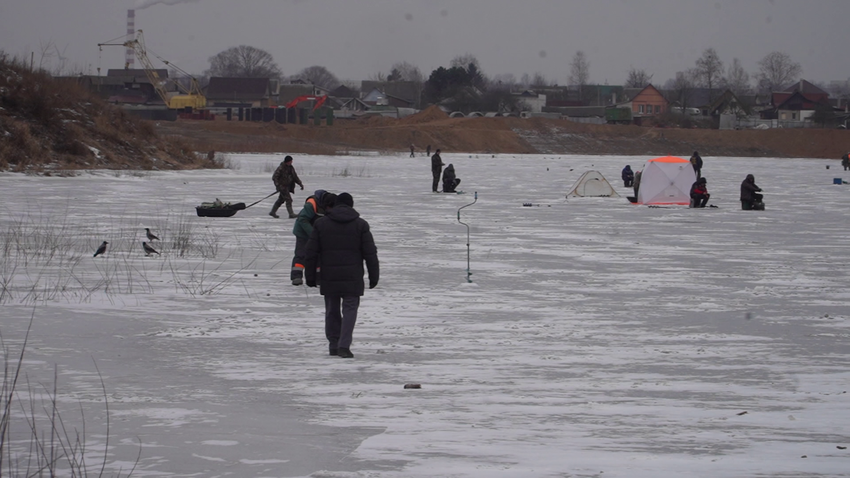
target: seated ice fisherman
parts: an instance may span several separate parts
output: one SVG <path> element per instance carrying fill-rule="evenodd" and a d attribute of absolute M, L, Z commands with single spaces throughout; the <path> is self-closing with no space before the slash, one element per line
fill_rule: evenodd
<path fill-rule="evenodd" d="M 456 192 L 456 187 L 460 184 L 461 180 L 457 178 L 454 169 L 453 164 L 449 164 L 443 172 L 442 180 L 443 182 L 443 193 L 451 193 Z"/>
<path fill-rule="evenodd" d="M 705 208 L 711 195 L 707 192 L 706 179 L 707 178 L 701 177 L 692 185 L 690 192 L 690 196 L 692 200 L 692 207 L 697 208 Z"/>
<path fill-rule="evenodd" d="M 757 193 L 763 190 L 755 184 L 754 175 L 748 174 L 741 185 L 741 194 L 740 199 L 742 203 L 742 210 L 764 210 L 763 195 Z"/>

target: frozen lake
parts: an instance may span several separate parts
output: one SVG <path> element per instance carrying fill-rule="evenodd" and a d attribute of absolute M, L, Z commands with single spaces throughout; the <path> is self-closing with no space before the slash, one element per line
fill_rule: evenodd
<path fill-rule="evenodd" d="M 833 178 L 850 179 L 835 160 L 705 157 L 704 175 L 716 209 L 631 206 L 618 174 L 626 163 L 637 171 L 649 157 L 445 154 L 444 163 L 454 163 L 464 194 L 431 194 L 428 158 L 295 156 L 294 165 L 307 189 L 295 193 L 296 212 L 313 189 L 352 193 L 357 211 L 370 223 L 381 261 L 381 283 L 363 297 L 350 361 L 328 356 L 319 291 L 289 284 L 293 220 L 269 218 L 272 198 L 228 218 L 197 218 L 193 206 L 215 199 L 251 203 L 272 192 L 271 173 L 283 156 L 230 155 L 231 170 L 130 173 L 98 171 L 71 178 L 0 175 L 0 242 L 5 249 L 0 266 L 0 334 L 14 364 L 30 317 L 33 321 L 23 367 L 30 383 L 18 387 L 42 398 L 58 372 L 58 398 L 67 427 L 85 427 L 90 450 L 104 450 L 106 415 L 99 369 L 109 402 L 109 471 L 130 468 L 142 448 L 134 476 L 205 477 L 660 477 L 850 476 L 850 285 L 849 185 L 833 185 Z M 598 169 L 622 195 L 618 198 L 564 198 L 580 174 Z M 749 172 L 765 191 L 766 211 L 741 211 L 739 185 Z M 145 226 L 158 235 L 160 256 L 146 257 L 141 250 Z M 479 200 L 460 214 L 470 226 L 469 257 L 473 283 L 467 283 L 467 228 L 458 223 L 458 208 L 472 202 L 475 190 Z M 104 239 L 111 243 L 104 257 L 91 256 Z M 15 441 L 29 438 L 24 426 L 11 428 Z M 421 383 L 421 390 L 404 390 L 406 383 Z"/>

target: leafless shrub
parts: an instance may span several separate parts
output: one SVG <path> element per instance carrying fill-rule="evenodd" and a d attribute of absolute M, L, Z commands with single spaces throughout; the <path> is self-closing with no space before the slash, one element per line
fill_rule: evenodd
<path fill-rule="evenodd" d="M 335 168 L 331 171 L 331 176 L 334 177 L 371 177 L 368 169 L 365 165 L 361 166 L 355 171 L 351 170 L 347 164 L 343 169 L 339 170 Z"/>
<path fill-rule="evenodd" d="M 108 398 L 104 381 L 95 362 L 95 368 L 99 377 L 105 410 L 105 429 L 102 458 L 91 459 L 92 447 L 88 445 L 85 418 L 80 408 L 80 427 L 73 427 L 60 410 L 58 404 L 58 370 L 55 365 L 52 386 L 42 386 L 40 392 L 27 382 L 27 386 L 21 391 L 24 357 L 35 314 L 33 311 L 19 353 L 13 355 L 0 332 L 0 345 L 2 349 L 4 377 L 0 389 L 0 476 L 6 469 L 7 476 L 36 477 L 48 477 L 69 476 L 73 477 L 104 476 L 110 464 L 108 460 L 110 433 L 110 419 Z M 118 469 L 116 476 L 131 476 L 141 457 L 141 444 L 133 466 L 125 475 L 123 469 Z M 23 435 L 12 433 L 21 429 Z"/>
<path fill-rule="evenodd" d="M 184 269 L 169 259 L 169 265 L 176 289 L 184 292 L 192 296 L 192 297 L 215 294 L 236 281 L 236 277 L 246 269 L 252 266 L 254 262 L 253 260 L 247 265 L 234 272 L 220 272 L 223 263 L 219 263 L 210 270 L 205 259 L 198 264 L 194 265 L 188 265 Z"/>

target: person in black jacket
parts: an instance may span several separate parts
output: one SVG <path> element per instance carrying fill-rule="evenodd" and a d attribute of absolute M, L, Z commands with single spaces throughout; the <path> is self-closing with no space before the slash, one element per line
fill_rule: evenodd
<path fill-rule="evenodd" d="M 842 162 L 841 163 L 845 171 L 847 171 L 850 167 L 850 152 L 848 152 L 841 158 Z"/>
<path fill-rule="evenodd" d="M 711 195 L 707 192 L 707 181 L 705 177 L 701 177 L 695 182 L 693 184 L 690 191 L 690 196 L 692 200 L 692 208 L 705 208 Z"/>
<path fill-rule="evenodd" d="M 635 179 L 635 173 L 631 170 L 630 165 L 626 165 L 623 169 L 621 173 L 621 177 L 624 183 L 624 187 L 632 187 Z"/>
<path fill-rule="evenodd" d="M 457 178 L 453 164 L 449 164 L 443 172 L 442 180 L 443 182 L 443 193 L 456 193 L 456 187 L 460 184 L 461 180 Z"/>
<path fill-rule="evenodd" d="M 353 198 L 348 192 L 337 195 L 336 203 L 326 211 L 325 216 L 316 220 L 306 248 L 305 273 L 307 286 L 316 287 L 316 269 L 320 266 L 322 277 L 319 293 L 324 296 L 325 308 L 325 331 L 329 344 L 329 353 L 344 358 L 352 358 L 351 346 L 360 300 L 364 293 L 364 260 L 367 268 L 370 290 L 378 285 L 379 277 L 379 264 L 376 246 L 368 224 L 353 207 Z"/>
<path fill-rule="evenodd" d="M 701 170 L 703 166 L 703 161 L 701 157 L 697 151 L 695 151 L 690 159 L 692 165 L 697 179 L 701 178 Z"/>
<path fill-rule="evenodd" d="M 757 193 L 763 190 L 755 184 L 753 174 L 748 174 L 741 185 L 741 195 L 740 199 L 742 203 L 742 210 L 764 210 L 763 195 Z"/>
<path fill-rule="evenodd" d="M 432 191 L 437 193 L 441 175 L 442 173 L 442 168 L 444 165 L 441 158 L 440 154 L 441 150 L 436 148 L 435 154 L 431 157 L 432 175 L 433 179 L 432 186 Z"/>

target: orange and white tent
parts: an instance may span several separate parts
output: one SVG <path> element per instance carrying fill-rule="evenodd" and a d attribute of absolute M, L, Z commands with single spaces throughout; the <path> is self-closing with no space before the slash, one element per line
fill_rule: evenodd
<path fill-rule="evenodd" d="M 690 205 L 690 188 L 696 180 L 696 176 L 692 166 L 688 160 L 679 157 L 667 156 L 649 160 L 644 167 L 641 174 L 637 200 L 637 204 L 656 205 Z"/>

